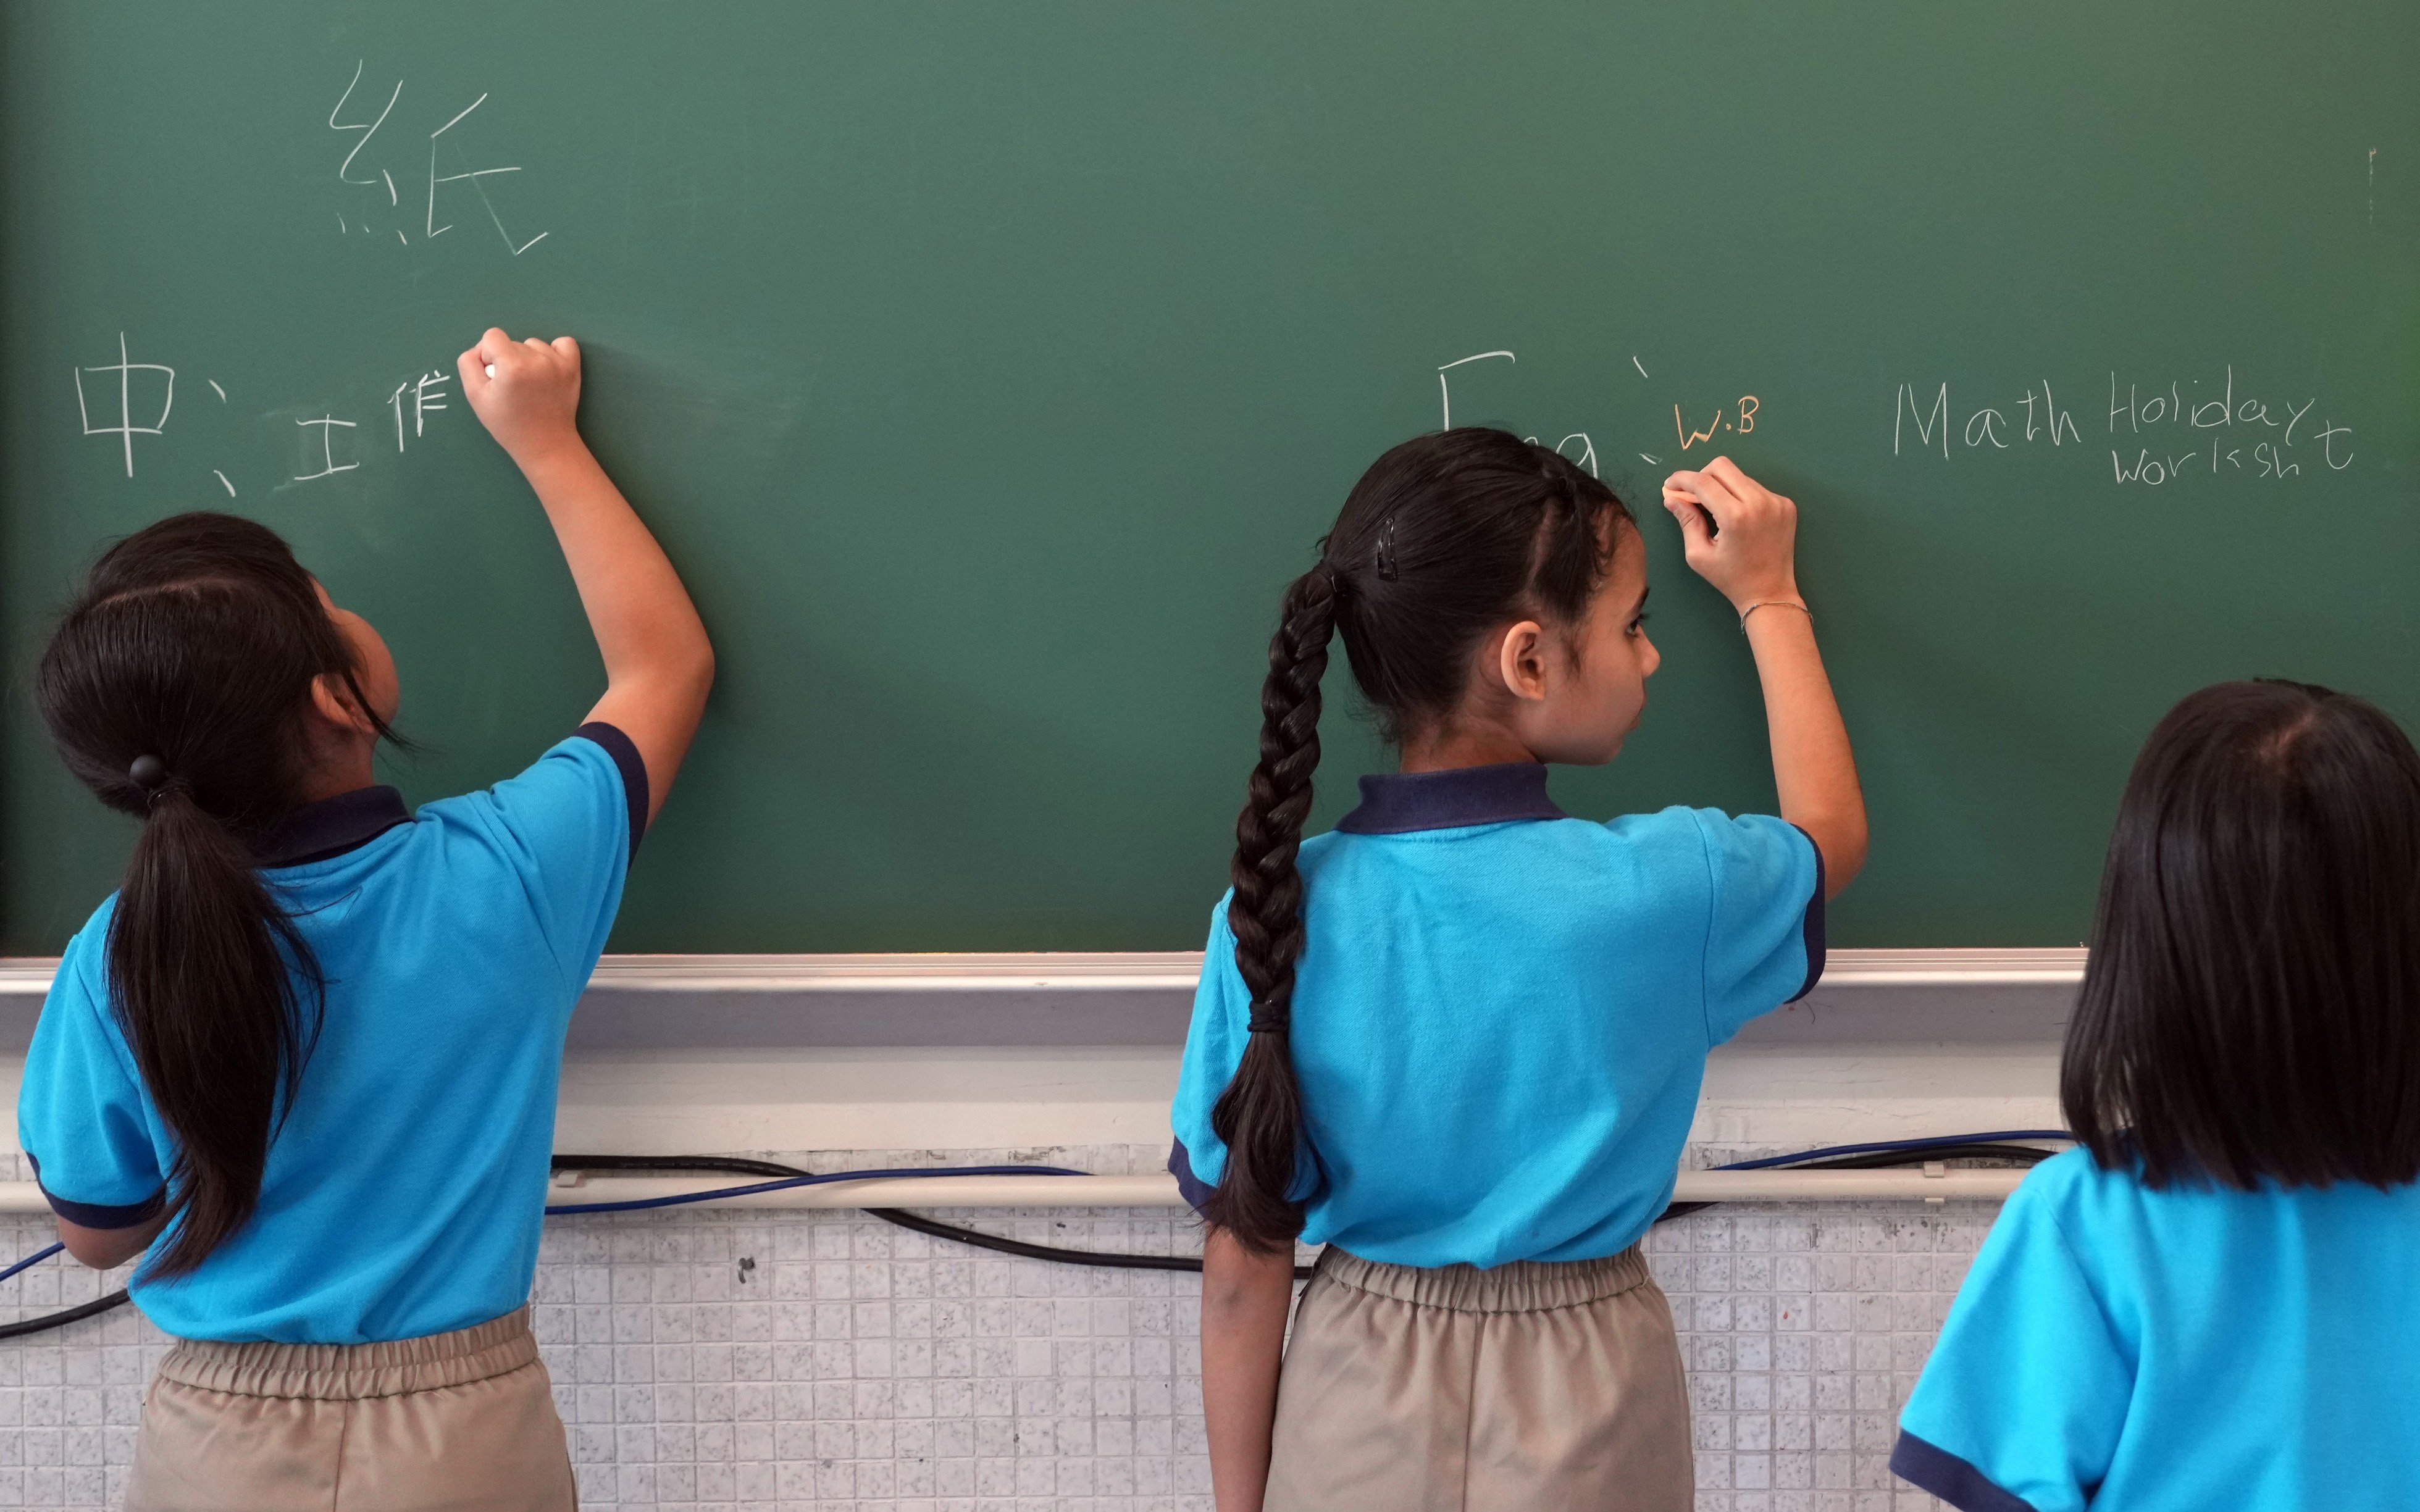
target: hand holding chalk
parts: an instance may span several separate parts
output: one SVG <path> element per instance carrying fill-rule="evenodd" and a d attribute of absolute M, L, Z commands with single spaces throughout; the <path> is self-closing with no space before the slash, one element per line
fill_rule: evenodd
<path fill-rule="evenodd" d="M 1792 501 L 1763 488 L 1727 457 L 1716 457 L 1702 471 L 1676 471 L 1663 485 L 1663 501 L 1682 529 L 1687 563 L 1742 611 L 1754 604 L 1799 600 L 1794 573 L 1795 505 Z"/>
<path fill-rule="evenodd" d="M 566 335 L 551 342 L 533 337 L 516 341 L 500 329 L 491 328 L 457 361 L 463 393 L 489 431 L 524 469 L 548 454 L 581 445 L 575 420 L 582 383 L 582 359 L 577 342 Z"/>

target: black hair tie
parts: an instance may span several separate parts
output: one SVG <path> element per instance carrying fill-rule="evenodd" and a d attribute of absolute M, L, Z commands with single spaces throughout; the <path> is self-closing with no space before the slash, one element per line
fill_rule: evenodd
<path fill-rule="evenodd" d="M 1288 1032 L 1290 1026 L 1290 1011 L 1287 1008 L 1272 1007 L 1257 1001 L 1253 1004 L 1248 1022 L 1248 1032 L 1253 1034 Z"/>
<path fill-rule="evenodd" d="M 128 771 L 129 779 L 147 794 L 147 799 L 155 799 L 168 783 L 169 776 L 165 764 L 160 757 L 144 753 L 133 760 Z"/>

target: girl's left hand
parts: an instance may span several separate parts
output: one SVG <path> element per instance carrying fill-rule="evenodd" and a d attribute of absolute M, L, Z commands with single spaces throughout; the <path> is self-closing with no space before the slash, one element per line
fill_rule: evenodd
<path fill-rule="evenodd" d="M 458 356 L 458 370 L 465 395 L 486 427 L 510 455 L 526 469 L 532 460 L 566 443 L 579 444 L 576 415 L 582 382 L 581 352 L 576 340 L 566 335 L 550 342 L 534 337 L 516 342 L 499 328 L 489 328 L 475 346 Z"/>

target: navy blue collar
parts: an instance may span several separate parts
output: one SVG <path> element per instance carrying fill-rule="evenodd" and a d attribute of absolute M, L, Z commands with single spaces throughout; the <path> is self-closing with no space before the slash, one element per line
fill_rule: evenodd
<path fill-rule="evenodd" d="M 263 868 L 287 867 L 329 859 L 365 843 L 412 817 L 396 788 L 372 785 L 302 806 L 271 826 L 253 847 Z"/>
<path fill-rule="evenodd" d="M 1546 766 L 1536 763 L 1513 763 L 1410 774 L 1380 774 L 1360 777 L 1361 803 L 1336 824 L 1339 831 L 1361 834 L 1392 834 L 1530 820 L 1567 818 L 1548 795 Z"/>

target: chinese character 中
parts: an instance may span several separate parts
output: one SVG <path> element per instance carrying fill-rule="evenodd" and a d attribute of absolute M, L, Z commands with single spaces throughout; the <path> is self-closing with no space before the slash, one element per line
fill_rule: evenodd
<path fill-rule="evenodd" d="M 133 476 L 132 437 L 137 434 L 161 436 L 173 405 L 175 368 L 160 363 L 135 363 L 129 359 L 125 333 L 120 333 L 120 363 L 73 370 L 85 436 L 119 434 L 122 441 L 126 476 Z M 114 373 L 118 375 L 116 387 L 121 414 L 116 424 L 92 425 L 84 380 L 85 375 Z M 132 424 L 132 374 L 136 371 L 156 372 L 165 377 L 161 413 L 152 424 L 138 426 Z"/>

